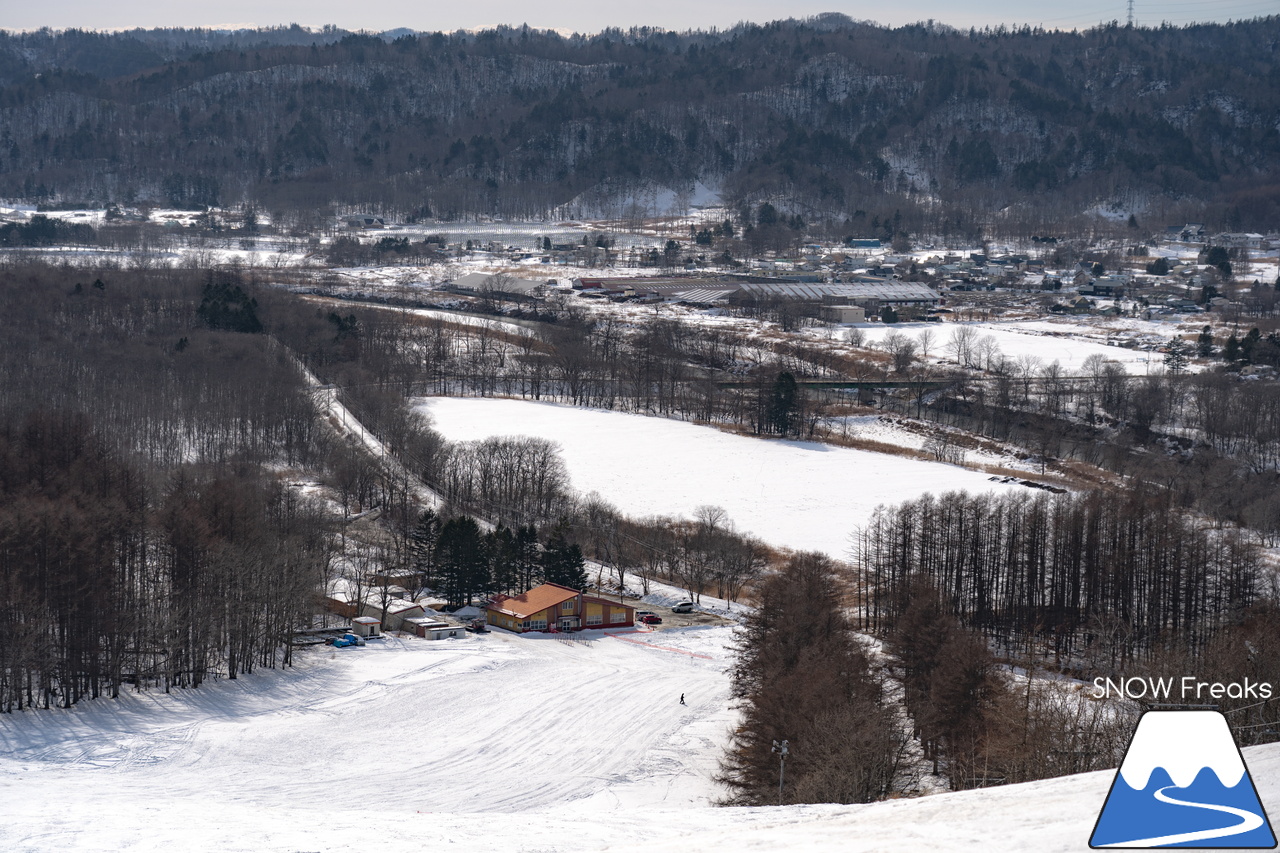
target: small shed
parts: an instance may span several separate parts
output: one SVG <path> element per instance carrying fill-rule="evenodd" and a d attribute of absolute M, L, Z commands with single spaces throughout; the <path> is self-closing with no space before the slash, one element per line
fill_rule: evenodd
<path fill-rule="evenodd" d="M 463 626 L 449 623 L 429 618 L 413 618 L 405 620 L 404 630 L 409 630 L 422 639 L 435 640 L 464 636 L 465 630 Z"/>
<path fill-rule="evenodd" d="M 376 637 L 380 636 L 380 629 L 381 625 L 380 620 L 374 617 L 366 616 L 360 616 L 352 619 L 352 632 L 358 636 L 363 637 Z"/>

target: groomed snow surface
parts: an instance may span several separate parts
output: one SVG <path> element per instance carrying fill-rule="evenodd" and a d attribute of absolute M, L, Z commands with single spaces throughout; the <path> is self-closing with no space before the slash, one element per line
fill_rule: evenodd
<path fill-rule="evenodd" d="M 690 517 L 699 505 L 722 506 L 739 530 L 752 533 L 769 544 L 799 550 L 816 550 L 847 559 L 853 529 L 866 523 L 877 505 L 898 503 L 924 494 L 964 489 L 973 492 L 1026 491 L 1024 486 L 994 482 L 987 475 L 956 466 L 804 441 L 770 440 L 734 435 L 714 428 L 654 417 L 510 399 L 426 397 L 421 407 L 430 415 L 434 428 L 451 441 L 513 435 L 536 436 L 558 442 L 574 489 L 585 494 L 594 491 L 632 517 L 660 514 Z"/>
<path fill-rule="evenodd" d="M 0 714 L 0 850 L 31 853 L 76 851 L 348 853 L 371 848 L 572 853 L 595 850 L 700 853 L 847 851 L 1084 851 L 1114 775 L 1111 771 L 1024 785 L 865 805 L 717 808 L 716 768 L 737 719 L 730 697 L 731 627 L 516 636 L 502 631 L 455 640 L 382 639 L 349 649 L 299 649 L 297 666 L 167 694 L 157 691 L 85 702 L 73 709 Z M 705 503 L 723 505 L 739 525 L 778 545 L 844 554 L 847 533 L 877 505 L 952 488 L 1010 489 L 964 469 L 797 442 L 762 441 L 666 420 L 518 401 L 433 399 L 425 405 L 444 434 L 454 439 L 496 434 L 545 435 L 561 442 L 576 489 L 599 491 L 629 514 L 686 513 Z M 1280 745 L 1245 752 L 1264 805 L 1280 814 Z M 653 605 L 673 601 L 680 591 L 662 588 L 648 596 Z"/>
<path fill-rule="evenodd" d="M 461 640 L 382 639 L 348 650 L 320 646 L 301 651 L 293 670 L 262 673 L 165 695 L 160 691 L 89 702 L 73 710 L 18 713 L 0 720 L 0 850 L 349 850 L 430 842 L 497 850 L 596 849 L 617 840 L 601 819 L 616 810 L 684 809 L 704 805 L 716 794 L 711 777 L 730 722 L 725 666 L 729 628 L 686 632 L 666 643 L 658 632 L 634 631 L 611 637 L 593 630 L 570 642 L 547 635 L 520 637 L 500 631 Z M 599 825 L 586 836 L 576 826 L 579 815 L 593 816 Z M 483 840 L 492 823 L 498 838 Z"/>
<path fill-rule="evenodd" d="M 595 850 L 736 853 L 743 850 L 790 851 L 1084 851 L 1114 772 L 1095 773 L 1032 784 L 857 806 L 717 808 L 713 773 L 733 722 L 726 669 L 732 628 L 690 628 L 658 632 L 584 632 L 581 642 L 500 632 L 458 640 L 376 639 L 363 648 L 302 650 L 294 670 L 259 673 L 167 695 L 156 692 L 85 703 L 76 709 L 26 712 L 0 718 L 0 849 L 22 853 L 53 851 L 340 852 L 368 849 L 431 849 L 563 853 Z M 1280 746 L 1245 751 L 1254 779 L 1271 814 L 1280 813 Z"/>

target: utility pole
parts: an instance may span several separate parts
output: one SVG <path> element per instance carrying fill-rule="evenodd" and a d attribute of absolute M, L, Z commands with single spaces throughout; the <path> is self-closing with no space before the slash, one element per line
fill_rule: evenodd
<path fill-rule="evenodd" d="M 784 739 L 780 743 L 776 740 L 772 741 L 771 752 L 779 754 L 780 763 L 778 801 L 779 806 L 783 804 L 783 790 L 785 774 L 785 761 L 789 751 L 788 746 L 788 740 Z"/>

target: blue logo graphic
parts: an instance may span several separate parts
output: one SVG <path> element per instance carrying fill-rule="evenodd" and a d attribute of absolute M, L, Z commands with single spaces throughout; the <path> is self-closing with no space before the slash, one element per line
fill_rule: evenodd
<path fill-rule="evenodd" d="M 1225 717 L 1217 711 L 1147 711 L 1141 719 L 1100 814 L 1089 844 L 1093 848 L 1158 848 L 1273 849 L 1278 844 Z"/>

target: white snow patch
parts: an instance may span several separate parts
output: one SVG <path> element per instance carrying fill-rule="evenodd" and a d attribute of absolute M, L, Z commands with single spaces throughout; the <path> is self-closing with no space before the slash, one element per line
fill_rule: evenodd
<path fill-rule="evenodd" d="M 491 436 L 526 435 L 558 441 L 573 487 L 584 493 L 594 491 L 632 517 L 670 513 L 690 517 L 699 505 L 722 506 L 740 530 L 750 532 L 773 545 L 799 550 L 818 550 L 843 559 L 854 528 L 865 523 L 878 505 L 902 502 L 924 494 L 964 489 L 973 492 L 1001 492 L 1025 487 L 993 482 L 986 475 L 955 466 L 803 441 L 759 439 L 730 434 L 717 429 L 661 418 L 522 400 L 432 397 L 422 403 L 436 430 L 450 440 L 480 440 Z"/>
<path fill-rule="evenodd" d="M 1097 354 L 1124 367 L 1130 374 L 1142 374 L 1162 364 L 1162 354 L 1106 344 L 1109 334 L 1105 329 L 1076 323 L 1058 324 L 1048 320 L 1030 321 L 965 323 L 976 331 L 976 341 L 989 337 L 1004 357 L 1014 360 L 1033 359 L 1041 366 L 1047 366 L 1055 361 L 1068 373 L 1079 372 L 1090 355 Z M 932 331 L 931 357 L 949 357 L 948 342 L 954 330 L 963 324 L 908 323 L 904 324 L 867 324 L 858 326 L 867 344 L 879 344 L 892 331 L 915 339 L 925 330 Z M 1169 336 L 1167 329 L 1158 331 L 1157 324 L 1145 323 L 1143 331 L 1153 335 L 1153 340 L 1166 341 Z"/>

